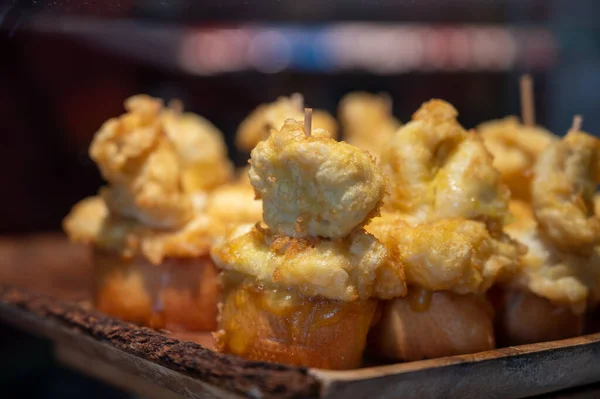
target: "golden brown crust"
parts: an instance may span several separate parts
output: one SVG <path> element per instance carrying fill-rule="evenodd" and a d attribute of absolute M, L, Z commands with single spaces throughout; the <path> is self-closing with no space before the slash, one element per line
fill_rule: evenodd
<path fill-rule="evenodd" d="M 582 313 L 588 304 L 594 306 L 600 299 L 600 255 L 598 247 L 594 247 L 596 240 L 600 237 L 599 220 L 594 210 L 594 197 L 600 141 L 582 132 L 570 132 L 564 139 L 548 146 L 538 159 L 534 167 L 535 173 L 533 183 L 533 206 L 515 201 L 511 207 L 516 217 L 515 222 L 506 227 L 507 233 L 520 242 L 528 246 L 529 250 L 523 261 L 522 271 L 511 282 L 514 289 L 528 291 L 551 302 L 557 307 L 568 307 L 576 314 Z"/>
<path fill-rule="evenodd" d="M 472 132 L 467 133 L 456 119 L 458 114 L 453 106 L 441 100 L 432 100 L 423 104 L 413 116 L 413 120 L 399 129 L 382 158 L 384 169 L 390 177 L 390 195 L 386 200 L 386 209 L 414 217 L 422 221 L 456 217 L 471 219 L 503 220 L 506 216 L 510 191 L 501 181 L 500 173 L 493 167 L 493 159 L 483 144 L 479 136 Z"/>
<path fill-rule="evenodd" d="M 250 152 L 258 143 L 268 138 L 272 129 L 280 129 L 287 119 L 303 120 L 303 109 L 296 104 L 293 97 L 279 97 L 275 102 L 268 104 L 263 104 L 256 108 L 239 126 L 236 135 L 236 147 L 242 151 Z M 337 121 L 328 113 L 318 109 L 313 111 L 313 116 L 312 125 L 313 129 L 322 129 L 327 131 L 335 138 L 337 135 Z"/>
<path fill-rule="evenodd" d="M 175 229 L 182 226 L 194 217 L 194 205 L 189 193 L 210 189 L 230 179 L 233 170 L 227 157 L 224 143 L 219 131 L 207 121 L 193 114 L 183 114 L 171 109 L 164 110 L 161 101 L 147 96 L 140 95 L 126 99 L 125 106 L 128 112 L 122 116 L 108 120 L 96 134 L 90 148 L 90 156 L 98 165 L 109 186 L 103 189 L 101 194 L 112 214 L 137 220 L 140 224 L 159 229 Z"/>
<path fill-rule="evenodd" d="M 197 212 L 196 216 L 182 227 L 175 230 L 159 230 L 145 226 L 133 220 L 111 215 L 100 197 L 91 197 L 76 205 L 71 212 L 65 219 L 64 226 L 65 230 L 72 240 L 104 250 L 117 253 L 124 257 L 130 258 L 141 255 L 154 264 L 160 264 L 165 257 L 182 258 L 192 258 L 208 254 L 215 236 L 225 233 L 225 227 L 202 212 Z M 206 199 L 198 198 L 195 202 L 202 202 Z"/>
<path fill-rule="evenodd" d="M 409 224 L 403 216 L 384 213 L 382 217 L 376 218 L 367 226 L 367 230 L 388 246 L 395 248 L 405 269 L 407 284 L 421 287 L 433 291 L 445 290 L 460 294 L 485 292 L 495 283 L 513 275 L 520 268 L 520 258 L 525 252 L 525 248 L 510 239 L 503 233 L 491 233 L 485 223 L 461 218 L 447 219 L 417 224 Z"/>
<path fill-rule="evenodd" d="M 383 303 L 381 319 L 373 328 L 369 334 L 367 351 L 376 356 L 391 359 L 410 361 L 479 352 L 493 349 L 495 345 L 493 325 L 493 311 L 490 304 L 482 296 L 452 294 L 448 292 L 424 292 L 411 288 L 406 298 L 397 298 Z"/>
<path fill-rule="evenodd" d="M 226 288 L 224 300 L 220 314 L 220 330 L 215 334 L 218 350 L 252 359 L 310 367 L 328 369 L 350 369 L 360 367 L 367 334 L 377 306 L 377 301 L 373 300 L 348 302 L 331 300 L 320 297 L 306 297 L 286 291 L 280 292 L 268 290 L 258 291 L 250 287 L 239 286 Z"/>
<path fill-rule="evenodd" d="M 570 252 L 590 253 L 600 242 L 600 215 L 595 215 L 594 198 L 597 184 L 600 183 L 600 140 L 583 132 L 570 131 L 564 139 L 549 146 L 540 156 L 534 168 L 534 177 L 532 185 L 533 207 L 536 219 L 546 235 L 557 247 Z"/>
<path fill-rule="evenodd" d="M 503 182 L 509 187 L 513 199 L 529 201 L 531 196 L 530 187 L 533 174 L 532 168 L 541 152 L 549 145 L 558 140 L 557 136 L 539 126 L 531 127 L 521 124 L 517 118 L 512 115 L 503 119 L 488 121 L 478 126 L 477 131 L 481 136 L 486 146 L 494 158 L 494 165 L 501 173 Z"/>
<path fill-rule="evenodd" d="M 262 216 L 262 202 L 256 199 L 253 187 L 246 181 L 243 180 L 223 185 L 211 192 L 207 202 L 206 212 L 210 217 L 226 227 L 236 226 L 242 224 L 255 224 L 261 220 Z"/>
<path fill-rule="evenodd" d="M 281 130 L 272 134 L 268 139 L 258 144 L 251 154 L 250 180 L 256 191 L 258 198 L 262 198 L 264 206 L 263 218 L 265 223 L 279 234 L 298 238 L 311 236 L 315 237 L 340 238 L 346 236 L 369 220 L 367 218 L 377 213 L 386 189 L 385 177 L 376 165 L 372 157 L 366 152 L 342 142 L 337 142 L 324 130 L 316 130 L 309 136 L 305 135 L 303 123 L 288 119 Z"/>
<path fill-rule="evenodd" d="M 521 271 L 510 282 L 509 284 L 522 290 L 528 290 L 541 297 L 549 300 L 558 306 L 569 306 L 576 314 L 584 311 L 587 302 L 596 303 L 600 297 L 600 287 L 598 282 L 600 259 L 596 253 L 589 257 L 571 253 L 559 250 L 542 232 L 534 220 L 527 221 L 523 219 L 521 222 L 512 224 L 506 227 L 506 232 L 513 238 L 528 247 L 528 252 L 523 258 Z"/>
<path fill-rule="evenodd" d="M 350 301 L 358 299 L 366 300 L 370 297 L 387 298 L 404 295 L 406 291 L 405 279 L 403 266 L 395 253 L 389 250 L 374 237 L 363 230 L 357 230 L 348 237 L 336 240 L 316 238 L 295 238 L 277 235 L 270 230 L 258 227 L 244 226 L 238 228 L 221 243 L 216 243 L 211 252 L 212 258 L 218 266 L 224 270 L 236 271 L 252 278 L 256 285 L 269 284 L 288 289 L 289 288 L 309 296 L 321 296 L 332 299 Z"/>
<path fill-rule="evenodd" d="M 63 229 L 73 241 L 88 245 L 94 245 L 99 236 L 109 212 L 102 198 L 98 196 L 92 196 L 84 199 L 74 205 L 70 212 L 63 221 Z"/>
<path fill-rule="evenodd" d="M 382 95 L 376 95 L 364 92 L 353 92 L 344 96 L 340 103 L 338 112 L 344 135 L 344 139 L 350 144 L 368 151 L 370 154 L 379 159 L 381 154 L 391 141 L 393 136 L 402 124 L 392 116 L 390 100 Z"/>

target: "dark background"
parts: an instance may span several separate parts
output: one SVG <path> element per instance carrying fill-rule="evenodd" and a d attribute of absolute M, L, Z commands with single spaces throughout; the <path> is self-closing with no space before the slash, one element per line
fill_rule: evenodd
<path fill-rule="evenodd" d="M 537 121 L 559 135 L 567 129 L 575 112 L 584 116 L 584 131 L 600 134 L 600 25 L 595 26 L 600 13 L 600 2 L 592 0 L 464 0 L 378 1 L 374 0 L 298 1 L 230 1 L 139 1 L 135 0 L 39 1 L 6 1 L 0 3 L 0 235 L 15 235 L 60 230 L 60 222 L 75 202 L 96 192 L 102 180 L 87 155 L 88 142 L 104 120 L 123 112 L 123 99 L 140 92 L 166 98 L 182 98 L 187 108 L 208 118 L 223 131 L 230 146 L 238 123 L 257 105 L 294 92 L 303 92 L 307 104 L 334 112 L 341 97 L 351 90 L 386 91 L 393 97 L 395 115 L 405 122 L 421 103 L 432 97 L 444 98 L 458 107 L 461 122 L 468 128 L 486 120 L 519 113 L 518 80 L 522 73 L 532 73 L 535 80 Z M 198 32 L 204 33 L 233 28 L 256 27 L 295 28 L 309 36 L 331 26 L 355 22 L 365 29 L 416 23 L 434 32 L 450 27 L 492 26 L 509 29 L 538 29 L 541 39 L 551 37 L 552 50 L 529 43 L 514 63 L 503 69 L 432 67 L 426 58 L 419 66 L 401 71 L 377 73 L 367 68 L 327 69 L 311 49 L 320 45 L 317 41 L 303 44 L 308 53 L 276 73 L 266 73 L 248 66 L 231 72 L 204 74 L 184 66 L 177 55 L 183 40 Z M 66 398 L 77 397 L 118 397 L 115 391 L 54 365 L 49 344 L 0 326 L 0 354 L 2 365 L 0 397 Z M 247 158 L 230 147 L 230 154 L 239 165 Z M 198 60 L 209 56 L 199 53 Z"/>

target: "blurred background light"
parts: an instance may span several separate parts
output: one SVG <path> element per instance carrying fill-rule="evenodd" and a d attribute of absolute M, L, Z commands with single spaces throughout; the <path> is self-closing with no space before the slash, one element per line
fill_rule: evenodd
<path fill-rule="evenodd" d="M 250 68 L 265 73 L 276 73 L 287 69 L 304 71 L 327 72 L 334 70 L 363 70 L 378 74 L 394 74 L 418 71 L 452 72 L 457 70 L 470 71 L 507 71 L 518 65 L 523 65 L 532 70 L 543 70 L 551 66 L 555 59 L 557 50 L 556 41 L 551 32 L 538 27 L 514 29 L 509 26 L 459 25 L 395 24 L 377 25 L 366 23 L 339 23 L 331 26 L 317 27 L 288 26 L 266 27 L 257 26 L 235 29 L 224 28 L 189 33 L 183 40 L 180 57 L 183 69 L 200 74 L 224 73 Z"/>

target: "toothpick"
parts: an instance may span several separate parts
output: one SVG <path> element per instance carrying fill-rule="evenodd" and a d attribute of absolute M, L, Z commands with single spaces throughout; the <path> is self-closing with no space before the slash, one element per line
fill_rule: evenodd
<path fill-rule="evenodd" d="M 383 99 L 387 107 L 389 112 L 391 113 L 393 105 L 392 104 L 392 99 L 389 93 L 385 92 L 382 92 L 378 93 L 379 97 Z"/>
<path fill-rule="evenodd" d="M 580 115 L 575 115 L 573 119 L 573 121 L 570 131 L 576 132 L 581 130 L 582 124 L 582 116 Z"/>
<path fill-rule="evenodd" d="M 523 123 L 527 126 L 531 126 L 535 125 L 535 106 L 534 102 L 533 81 L 530 75 L 526 74 L 521 77 L 520 83 L 521 105 L 521 111 Z"/>
<path fill-rule="evenodd" d="M 295 108 L 299 109 L 297 110 L 302 110 L 304 107 L 304 99 L 302 94 L 298 93 L 293 93 L 291 96 L 291 100 Z"/>
<path fill-rule="evenodd" d="M 305 108 L 304 110 L 305 114 L 304 121 L 304 127 L 305 133 L 307 136 L 311 136 L 312 126 L 312 108 Z"/>
<path fill-rule="evenodd" d="M 178 99 L 174 98 L 169 101 L 169 108 L 175 112 L 177 113 L 181 113 L 183 112 L 184 108 L 182 101 Z"/>

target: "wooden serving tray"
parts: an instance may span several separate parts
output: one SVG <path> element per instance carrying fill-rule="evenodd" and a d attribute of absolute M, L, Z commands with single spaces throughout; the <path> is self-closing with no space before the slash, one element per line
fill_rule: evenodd
<path fill-rule="evenodd" d="M 475 354 L 422 361 L 364 368 L 351 371 L 326 371 L 251 361 L 214 352 L 202 345 L 182 339 L 170 338 L 167 333 L 139 327 L 107 316 L 90 308 L 80 301 L 85 294 L 87 264 L 84 253 L 73 255 L 78 250 L 59 239 L 53 238 L 55 248 L 63 257 L 66 251 L 73 251 L 67 259 L 76 263 L 79 285 L 75 284 L 67 266 L 56 267 L 57 262 L 44 262 L 55 266 L 46 268 L 25 263 L 13 266 L 0 262 L 0 320 L 22 329 L 51 339 L 54 343 L 57 358 L 65 364 L 120 387 L 151 398 L 211 398 L 234 397 L 269 398 L 352 398 L 523 397 L 546 393 L 600 381 L 600 333 L 566 340 L 506 348 Z M 37 261 L 32 241 L 26 241 L 29 261 Z M 7 245 L 0 240 L 0 259 L 5 259 Z M 596 391 L 579 397 L 596 397 L 600 392 Z M 9 246 L 14 253 L 16 243 Z M 21 259 L 13 253 L 13 261 Z"/>

